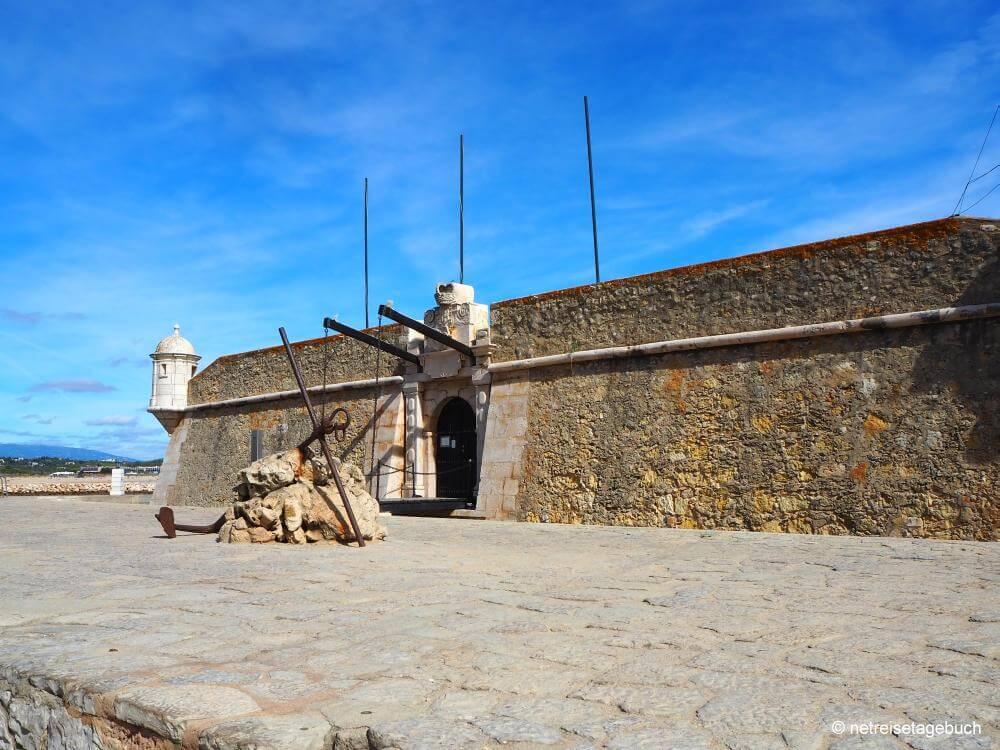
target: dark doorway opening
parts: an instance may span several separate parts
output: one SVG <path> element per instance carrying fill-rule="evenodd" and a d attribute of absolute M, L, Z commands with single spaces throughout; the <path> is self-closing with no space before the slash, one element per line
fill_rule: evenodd
<path fill-rule="evenodd" d="M 435 455 L 437 486 L 436 496 L 442 498 L 452 498 L 472 500 L 477 472 L 476 455 L 477 444 L 475 415 L 471 406 L 461 398 L 452 398 L 444 406 L 438 418 L 435 434 Z"/>

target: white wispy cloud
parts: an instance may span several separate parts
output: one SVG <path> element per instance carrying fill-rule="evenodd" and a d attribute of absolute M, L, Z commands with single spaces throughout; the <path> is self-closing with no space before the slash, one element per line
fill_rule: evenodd
<path fill-rule="evenodd" d="M 29 421 L 42 425 L 50 425 L 57 419 L 54 417 L 46 417 L 36 414 L 28 414 L 21 417 L 22 420 Z"/>
<path fill-rule="evenodd" d="M 702 238 L 723 225 L 752 213 L 760 210 L 767 206 L 768 200 L 755 200 L 750 202 L 729 206 L 722 209 L 703 212 L 682 223 L 681 232 L 686 242 Z"/>
<path fill-rule="evenodd" d="M 117 389 L 113 386 L 96 380 L 85 378 L 68 378 L 42 382 L 31 386 L 30 390 L 34 393 L 52 392 L 71 393 L 107 393 Z"/>
<path fill-rule="evenodd" d="M 5 308 L 0 308 L 0 320 L 16 323 L 20 323 L 32 326 L 39 324 L 44 320 L 59 321 L 65 321 L 80 320 L 86 317 L 82 314 L 73 312 L 59 313 L 52 313 L 36 311 L 24 311 Z"/>
<path fill-rule="evenodd" d="M 134 426 L 137 422 L 136 416 L 111 415 L 94 419 L 85 420 L 84 423 L 89 426 Z"/>

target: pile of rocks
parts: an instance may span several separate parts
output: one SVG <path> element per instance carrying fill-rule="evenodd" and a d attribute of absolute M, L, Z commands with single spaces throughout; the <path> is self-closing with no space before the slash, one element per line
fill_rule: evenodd
<path fill-rule="evenodd" d="M 309 542 L 333 541 L 345 543 L 356 540 L 339 493 L 323 460 L 312 456 L 308 450 L 298 448 L 262 458 L 240 472 L 236 491 L 239 498 L 226 513 L 226 520 L 219 533 L 219 542 L 284 542 L 298 544 Z M 384 540 L 386 532 L 379 522 L 379 505 L 366 489 L 363 474 L 357 466 L 347 463 L 338 463 L 339 472 L 363 537 L 367 541 Z"/>

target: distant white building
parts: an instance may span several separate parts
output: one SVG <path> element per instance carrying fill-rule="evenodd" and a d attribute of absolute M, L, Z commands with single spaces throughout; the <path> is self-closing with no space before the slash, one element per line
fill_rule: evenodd
<path fill-rule="evenodd" d="M 173 334 L 161 340 L 155 350 L 150 356 L 153 363 L 151 394 L 148 411 L 154 415 L 170 434 L 176 426 L 187 403 L 188 383 L 197 370 L 197 365 L 201 358 L 189 341 L 180 335 L 180 327 L 175 323 Z"/>

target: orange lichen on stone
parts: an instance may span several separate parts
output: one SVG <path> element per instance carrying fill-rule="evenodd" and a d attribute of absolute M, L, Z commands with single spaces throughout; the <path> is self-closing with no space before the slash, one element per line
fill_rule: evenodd
<path fill-rule="evenodd" d="M 273 411 L 263 411 L 259 412 L 250 412 L 248 420 L 250 430 L 267 429 L 271 429 L 276 427 L 280 422 L 281 413 Z"/>
<path fill-rule="evenodd" d="M 680 370 L 673 370 L 669 375 L 664 385 L 664 389 L 671 395 L 680 412 L 685 412 L 687 408 L 683 396 L 684 373 Z"/>
<path fill-rule="evenodd" d="M 864 424 L 864 430 L 866 434 L 871 435 L 882 431 L 889 427 L 889 424 L 884 420 L 873 414 L 869 414 Z"/>

